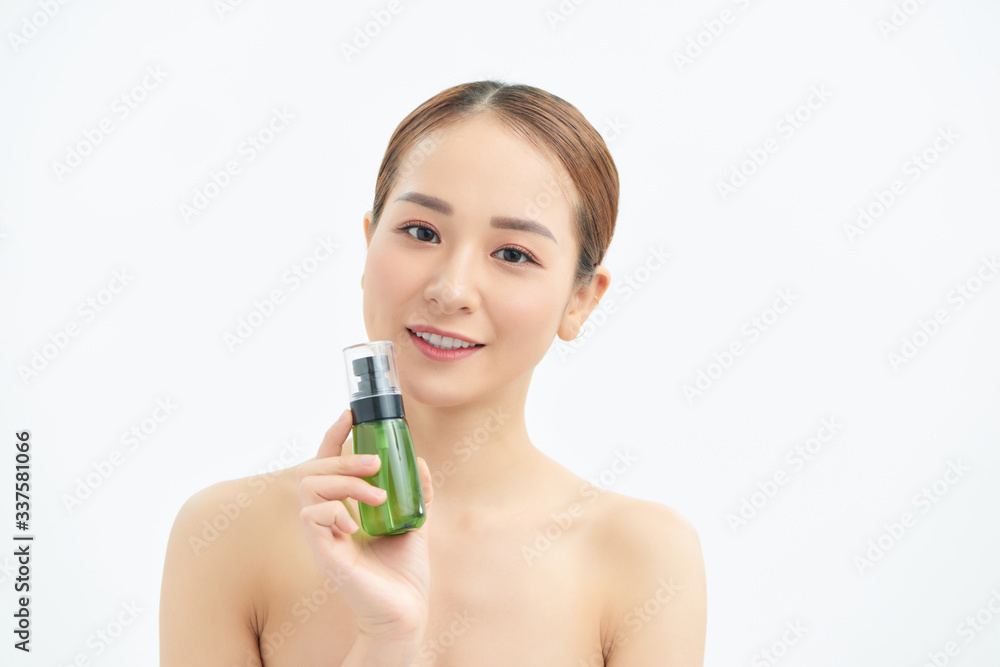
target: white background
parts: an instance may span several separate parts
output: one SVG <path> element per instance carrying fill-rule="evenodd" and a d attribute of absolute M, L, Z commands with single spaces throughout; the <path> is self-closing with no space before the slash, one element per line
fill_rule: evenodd
<path fill-rule="evenodd" d="M 211 0 L 158 2 L 69 2 L 48 18 L 38 1 L 0 2 L 0 424 L 3 432 L 0 609 L 7 629 L 13 612 L 13 433 L 31 429 L 32 654 L 16 652 L 5 629 L 0 663 L 64 666 L 83 654 L 97 665 L 156 665 L 159 586 L 168 531 L 184 499 L 215 482 L 291 465 L 314 455 L 324 432 L 347 403 L 341 348 L 367 339 L 361 315 L 362 215 L 371 207 L 378 166 L 393 128 L 419 103 L 451 85 L 487 78 L 539 86 L 571 102 L 604 134 L 621 175 L 620 213 L 607 260 L 614 283 L 576 348 L 557 340 L 535 374 L 527 412 L 532 442 L 567 467 L 616 491 L 673 506 L 696 524 L 709 575 L 708 665 L 764 665 L 760 652 L 774 645 L 784 665 L 921 665 L 952 640 L 960 650 L 947 664 L 974 667 L 1000 661 L 1000 589 L 1000 455 L 1000 280 L 982 262 L 1000 259 L 999 6 L 989 1 L 898 2 L 895 27 L 892 1 L 617 2 L 537 3 L 408 2 L 349 60 L 342 51 L 387 3 L 244 2 L 224 13 Z M 286 299 L 232 352 L 223 339 L 275 288 Z M 203 210 L 186 221 L 180 209 L 233 158 L 243 167 Z M 238 149 L 247 136 L 265 127 L 277 108 L 295 116 L 250 162 Z M 340 245 L 296 290 L 282 276 L 312 254 L 320 237 Z M 135 622 L 98 656 L 93 639 L 130 603 L 141 609 Z M 809 462 L 798 469 L 785 457 L 818 433 L 824 418 L 840 425 Z M 68 498 L 117 449 L 123 457 L 89 497 L 69 509 Z M 113 128 L 68 174 L 56 169 L 106 118 Z M 877 208 L 895 178 L 903 188 L 877 220 L 851 237 L 859 206 Z M 759 168 L 745 161 L 771 137 L 778 147 Z M 718 189 L 741 166 L 750 176 L 725 199 Z M 774 322 L 768 311 L 781 289 L 795 297 Z M 744 525 L 730 523 L 745 499 L 759 506 Z M 725 368 L 711 364 L 738 340 L 744 348 Z M 146 426 L 149 435 L 130 451 L 122 434 Z M 159 399 L 179 406 L 162 422 L 151 421 Z M 771 322 L 753 341 L 743 326 L 756 316 Z M 915 519 L 896 539 L 886 529 L 907 512 Z M 807 630 L 783 652 L 786 622 Z M 770 497 L 752 494 L 783 471 L 786 476 Z M 872 540 L 883 553 L 870 567 L 858 567 Z M 958 626 L 984 609 L 972 641 Z M 913 498 L 938 481 L 934 504 L 916 504 Z M 131 277 L 118 293 L 105 292 L 117 270 Z M 111 296 L 91 320 L 79 304 Z M 148 67 L 163 70 L 162 80 L 139 91 Z M 608 472 L 623 451 L 635 460 L 621 474 Z M 919 327 L 941 310 L 944 320 L 929 337 Z M 942 481 L 951 461 L 966 469 L 953 483 Z M 800 126 L 789 137 L 780 122 L 797 112 Z M 122 118 L 121 95 L 143 98 Z M 649 264 L 654 249 L 670 254 L 665 265 Z M 704 393 L 688 400 L 701 370 Z M 924 150 L 934 163 L 912 172 Z M 54 344 L 72 323 L 79 334 Z M 904 337 L 920 345 L 903 358 Z"/>

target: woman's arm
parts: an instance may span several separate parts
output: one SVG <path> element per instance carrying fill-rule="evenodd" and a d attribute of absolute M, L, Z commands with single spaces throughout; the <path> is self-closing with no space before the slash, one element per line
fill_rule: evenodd
<path fill-rule="evenodd" d="M 612 593 L 612 610 L 609 622 L 611 647 L 606 664 L 611 667 L 627 667 L 635 665 L 656 665 L 666 667 L 702 667 L 704 663 L 707 611 L 706 575 L 699 537 L 693 525 L 684 517 L 670 508 L 646 501 L 639 502 L 628 511 L 629 521 L 618 523 L 613 543 L 612 562 L 617 562 L 620 574 L 618 590 Z"/>
<path fill-rule="evenodd" d="M 261 667 L 255 615 L 251 595 L 257 588 L 252 558 L 257 548 L 248 511 L 237 504 L 237 496 L 246 492 L 244 480 L 230 480 L 217 483 L 194 494 L 179 510 L 169 537 L 162 580 L 159 617 L 161 667 L 212 667 L 225 666 Z M 236 507 L 242 511 L 233 519 L 226 515 L 226 507 Z"/>

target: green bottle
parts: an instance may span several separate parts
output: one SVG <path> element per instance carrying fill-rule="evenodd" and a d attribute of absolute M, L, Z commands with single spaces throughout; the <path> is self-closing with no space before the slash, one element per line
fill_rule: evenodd
<path fill-rule="evenodd" d="M 392 341 L 377 341 L 348 347 L 343 350 L 347 369 L 353 419 L 352 434 L 355 454 L 376 454 L 381 460 L 379 471 L 364 479 L 387 492 L 387 499 L 380 506 L 358 502 L 362 528 L 371 536 L 380 536 L 398 534 L 417 529 L 425 522 L 425 509 L 422 487 L 414 449 L 405 417 L 397 375 Z"/>

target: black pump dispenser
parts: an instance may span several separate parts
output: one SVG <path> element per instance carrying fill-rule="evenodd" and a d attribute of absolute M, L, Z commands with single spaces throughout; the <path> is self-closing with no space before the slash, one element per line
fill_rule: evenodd
<path fill-rule="evenodd" d="M 374 421 L 404 417 L 404 413 L 401 395 L 395 383 L 395 370 L 390 363 L 388 355 L 375 353 L 368 356 L 363 356 L 350 360 L 353 373 L 352 386 L 356 387 L 352 392 L 351 406 L 355 424 Z"/>

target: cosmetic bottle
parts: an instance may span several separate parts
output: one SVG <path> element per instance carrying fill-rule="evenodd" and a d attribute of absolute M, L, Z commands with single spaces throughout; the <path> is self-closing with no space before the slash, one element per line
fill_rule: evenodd
<path fill-rule="evenodd" d="M 392 341 L 375 341 L 343 348 L 347 372 L 353 421 L 352 432 L 355 455 L 374 454 L 379 456 L 381 463 L 376 474 L 363 479 L 386 491 L 387 498 L 380 506 L 358 502 L 361 526 L 369 535 L 380 536 L 398 534 L 419 528 L 426 518 L 422 486 L 409 430 L 404 414 Z"/>

